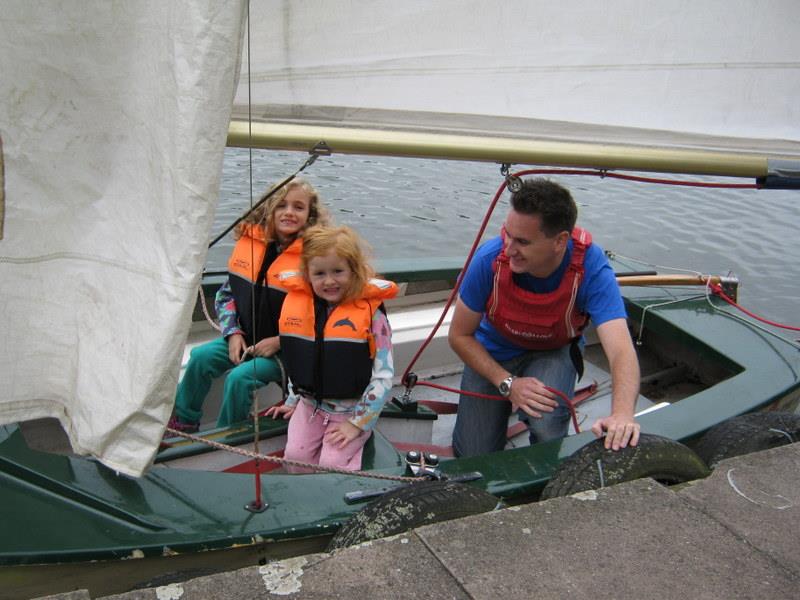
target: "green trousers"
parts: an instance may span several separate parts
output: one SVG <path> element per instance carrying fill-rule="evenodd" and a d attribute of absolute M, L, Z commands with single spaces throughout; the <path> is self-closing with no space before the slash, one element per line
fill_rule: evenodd
<path fill-rule="evenodd" d="M 183 377 L 177 388 L 175 403 L 175 412 L 182 421 L 192 423 L 201 421 L 203 404 L 214 379 L 229 371 L 224 383 L 222 404 L 217 426 L 222 427 L 247 419 L 251 411 L 252 393 L 271 382 L 281 382 L 281 371 L 276 359 L 258 357 L 247 360 L 236 366 L 229 359 L 227 341 L 221 337 L 193 349 Z"/>

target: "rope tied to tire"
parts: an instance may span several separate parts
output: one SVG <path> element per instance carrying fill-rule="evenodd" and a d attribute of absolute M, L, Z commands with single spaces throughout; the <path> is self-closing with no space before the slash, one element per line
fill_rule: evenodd
<path fill-rule="evenodd" d="M 603 465 L 602 461 L 599 457 L 596 461 L 596 463 L 598 471 L 600 483 L 600 487 L 602 488 L 606 487 L 605 484 L 605 479 L 603 469 Z"/>

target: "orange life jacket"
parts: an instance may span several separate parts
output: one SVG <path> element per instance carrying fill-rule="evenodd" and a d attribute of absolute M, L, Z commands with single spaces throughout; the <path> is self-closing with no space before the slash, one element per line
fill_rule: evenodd
<path fill-rule="evenodd" d="M 299 268 L 302 249 L 302 238 L 297 239 L 278 255 L 276 243 L 265 244 L 263 227 L 252 225 L 245 229 L 243 234 L 237 241 L 228 262 L 229 280 L 237 311 L 239 321 L 249 346 L 265 338 L 278 335 L 278 321 L 286 289 L 279 277 L 280 272 Z M 255 306 L 256 323 L 254 327 L 253 318 Z"/>
<path fill-rule="evenodd" d="M 538 293 L 521 288 L 514 283 L 508 257 L 503 248 L 493 263 L 494 278 L 492 291 L 486 305 L 486 317 L 499 333 L 518 346 L 530 350 L 551 350 L 563 347 L 580 336 L 589 319 L 588 315 L 579 311 L 576 305 L 577 293 L 584 274 L 584 256 L 592 240 L 591 233 L 576 226 L 571 235 L 573 244 L 570 261 L 557 289 L 548 293 Z"/>
<path fill-rule="evenodd" d="M 375 311 L 382 308 L 383 300 L 394 297 L 398 290 L 397 285 L 391 281 L 372 279 L 367 285 L 361 298 L 337 305 L 329 312 L 328 303 L 314 296 L 308 283 L 295 273 L 283 273 L 285 285 L 290 289 L 283 303 L 279 323 L 281 356 L 295 390 L 315 399 L 350 399 L 360 397 L 371 380 L 373 359 L 375 355 L 375 344 L 371 326 Z"/>

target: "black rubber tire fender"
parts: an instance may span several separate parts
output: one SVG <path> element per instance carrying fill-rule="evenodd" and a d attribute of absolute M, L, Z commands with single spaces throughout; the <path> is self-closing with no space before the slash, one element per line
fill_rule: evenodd
<path fill-rule="evenodd" d="M 420 526 L 491 511 L 501 506 L 500 499 L 481 489 L 461 483 L 442 481 L 423 481 L 402 486 L 390 491 L 367 505 L 342 525 L 329 544 L 328 552 L 367 541 L 402 533 Z"/>
<path fill-rule="evenodd" d="M 800 415 L 786 412 L 761 412 L 741 415 L 727 420 L 708 430 L 695 444 L 694 449 L 710 468 L 714 468 L 721 460 L 762 450 L 773 448 L 800 441 Z"/>
<path fill-rule="evenodd" d="M 604 449 L 604 439 L 594 440 L 580 449 L 561 463 L 542 492 L 541 499 L 545 500 L 609 486 L 641 478 L 650 477 L 663 484 L 672 485 L 706 477 L 710 472 L 703 460 L 690 448 L 679 442 L 653 434 L 641 434 L 637 446 L 630 446 L 616 451 Z"/>

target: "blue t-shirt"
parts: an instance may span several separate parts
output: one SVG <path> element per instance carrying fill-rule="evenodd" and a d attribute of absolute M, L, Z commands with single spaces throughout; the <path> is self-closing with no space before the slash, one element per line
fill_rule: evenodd
<path fill-rule="evenodd" d="M 524 353 L 525 349 L 513 343 L 498 332 L 486 318 L 485 308 L 492 289 L 494 273 L 491 266 L 502 249 L 502 240 L 499 236 L 486 242 L 478 249 L 469 266 L 460 288 L 460 297 L 466 306 L 475 312 L 484 313 L 475 336 L 495 360 L 504 361 Z M 577 298 L 577 307 L 579 311 L 587 313 L 595 326 L 613 319 L 626 317 L 625 308 L 614 273 L 602 249 L 596 244 L 592 243 L 587 250 L 584 259 L 584 276 L 579 288 Z M 553 274 L 545 278 L 539 278 L 526 273 L 513 275 L 513 283 L 526 290 L 541 293 L 548 293 L 557 289 L 570 261 L 573 241 L 570 239 L 563 261 Z"/>

